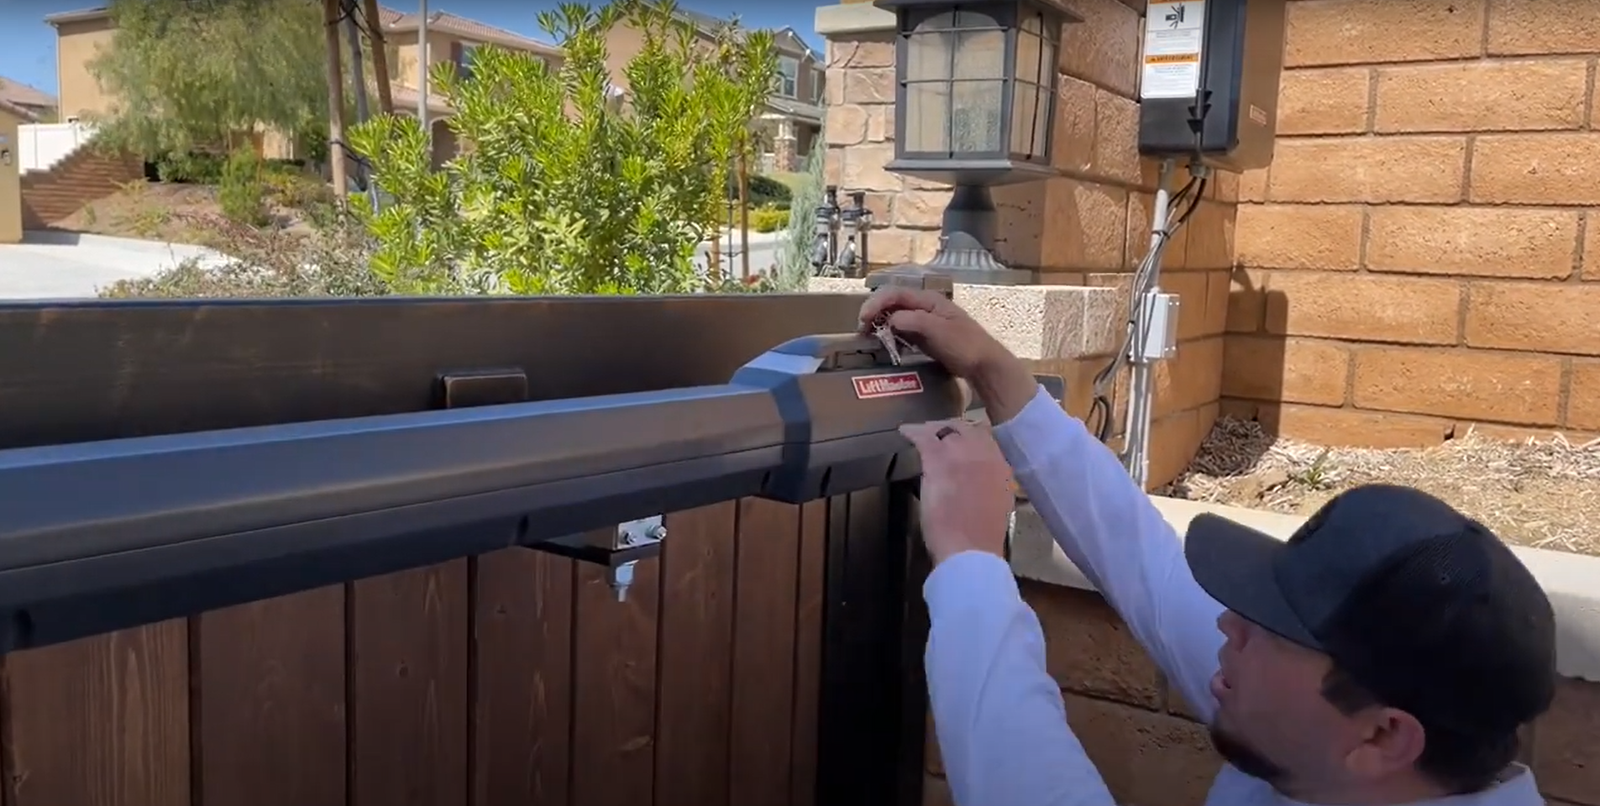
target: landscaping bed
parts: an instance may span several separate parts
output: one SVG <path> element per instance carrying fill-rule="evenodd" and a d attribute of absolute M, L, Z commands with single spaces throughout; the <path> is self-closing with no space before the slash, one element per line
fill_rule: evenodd
<path fill-rule="evenodd" d="M 1508 543 L 1586 554 L 1600 553 L 1600 439 L 1579 445 L 1557 435 L 1514 443 L 1469 432 L 1435 447 L 1416 449 L 1375 449 L 1331 448 L 1269 435 L 1255 422 L 1220 418 L 1187 471 L 1160 493 L 1169 496 L 1307 516 L 1341 490 L 1367 483 L 1393 483 L 1416 487 L 1437 496 L 1486 524 Z"/>

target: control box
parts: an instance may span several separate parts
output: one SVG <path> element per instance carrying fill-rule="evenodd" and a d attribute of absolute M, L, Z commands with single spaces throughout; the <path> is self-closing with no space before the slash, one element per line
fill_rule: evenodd
<path fill-rule="evenodd" d="M 1195 159 L 1212 168 L 1235 172 L 1268 167 L 1272 159 L 1276 128 L 1278 92 L 1284 61 L 1286 0 L 1182 0 L 1148 3 L 1141 56 L 1139 150 L 1142 156 L 1183 160 Z"/>

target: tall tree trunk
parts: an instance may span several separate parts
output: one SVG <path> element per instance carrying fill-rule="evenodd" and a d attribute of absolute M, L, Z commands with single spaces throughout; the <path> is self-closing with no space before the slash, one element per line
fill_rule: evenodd
<path fill-rule="evenodd" d="M 384 114 L 393 114 L 394 108 L 385 36 L 382 30 L 382 21 L 377 0 L 363 0 L 363 8 L 372 54 L 380 112 Z"/>
<path fill-rule="evenodd" d="M 359 15 L 357 7 L 359 0 L 342 0 L 345 7 L 345 16 L 351 59 L 351 69 L 355 99 L 356 122 L 358 126 L 369 118 L 367 91 L 362 53 L 362 39 L 357 19 Z M 376 188 L 371 180 L 370 171 L 364 157 L 356 163 L 359 184 L 366 189 L 370 198 L 374 213 L 379 208 Z"/>
<path fill-rule="evenodd" d="M 339 25 L 342 17 L 340 0 L 323 0 L 325 19 L 326 60 L 329 95 L 329 154 L 331 178 L 339 204 L 344 205 L 348 192 L 348 183 L 346 174 L 348 155 L 344 142 L 344 112 L 343 72 L 341 62 Z"/>

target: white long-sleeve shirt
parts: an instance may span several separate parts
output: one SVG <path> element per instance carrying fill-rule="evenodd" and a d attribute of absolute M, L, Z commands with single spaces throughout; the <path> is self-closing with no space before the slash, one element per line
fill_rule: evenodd
<path fill-rule="evenodd" d="M 1036 615 L 1022 600 L 1010 568 L 1000 556 L 969 551 L 946 559 L 929 576 L 923 589 L 932 622 L 925 660 L 932 710 L 948 783 L 956 806 L 1114 806 L 1114 800 L 1066 722 L 1062 693 L 1046 669 L 1044 637 Z M 996 437 L 1018 480 L 1057 543 L 1109 602 L 1202 720 L 1209 721 L 1217 708 L 1208 683 L 1218 667 L 1216 655 L 1224 639 L 1215 623 L 1224 608 L 1201 589 L 1187 567 L 1179 537 L 1105 446 L 1041 390 L 1015 418 L 994 428 Z M 1224 765 L 1207 797 L 1206 806 L 1306 806 L 1284 798 L 1268 785 Z M 1416 803 L 1411 806 L 1543 806 L 1531 772 L 1520 768 L 1502 784 L 1481 793 Z"/>

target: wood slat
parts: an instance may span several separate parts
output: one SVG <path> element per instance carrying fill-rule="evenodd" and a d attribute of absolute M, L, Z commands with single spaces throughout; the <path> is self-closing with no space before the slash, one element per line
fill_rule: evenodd
<path fill-rule="evenodd" d="M 351 806 L 465 806 L 467 795 L 467 739 L 468 619 L 467 560 L 458 561 L 361 580 L 350 585 L 351 721 Z"/>
<path fill-rule="evenodd" d="M 5 766 L 6 806 L 190 806 L 189 704 L 187 626 L 184 620 L 173 620 L 10 655 L 5 663 L 7 713 Z"/>
<path fill-rule="evenodd" d="M 338 585 L 206 613 L 191 620 L 194 686 L 195 755 L 197 803 L 233 806 L 343 806 L 347 797 L 346 752 L 345 586 Z"/>
<path fill-rule="evenodd" d="M 895 585 L 875 594 L 862 580 L 891 574 L 895 560 L 884 539 L 888 498 L 875 492 L 795 507 L 752 498 L 669 514 L 662 556 L 639 563 L 626 602 L 617 602 L 602 568 L 519 548 L 202 614 L 6 657 L 0 715 L 7 782 L 3 806 L 452 806 L 815 805 L 818 797 L 824 636 L 829 562 L 850 563 L 851 574 L 834 593 L 864 607 L 859 620 L 833 615 L 833 641 L 855 660 L 833 667 L 832 674 L 885 669 L 895 647 L 870 645 Z M 891 708 L 874 679 L 843 693 L 849 707 L 868 714 Z M 828 752 L 837 774 L 893 756 L 852 744 L 842 767 L 837 748 Z"/>
<path fill-rule="evenodd" d="M 829 505 L 825 499 L 801 506 L 799 534 L 796 546 L 796 604 L 794 626 L 795 641 L 793 715 L 793 736 L 791 744 L 791 805 L 796 806 L 816 806 L 818 743 L 818 705 L 820 698 L 826 552 Z"/>
<path fill-rule="evenodd" d="M 581 563 L 577 567 L 575 603 L 574 677 L 573 681 L 574 719 L 571 744 L 573 770 L 571 799 L 575 806 L 610 804 L 649 806 L 653 803 L 654 783 L 653 771 L 659 594 L 659 561 L 639 562 L 626 602 L 618 602 L 606 580 L 604 568 Z"/>
<path fill-rule="evenodd" d="M 736 597 L 737 503 L 732 501 L 672 514 L 666 518 L 667 534 L 661 558 L 661 608 L 658 651 L 658 717 L 655 745 L 655 799 L 661 804 L 729 805 L 728 767 L 731 719 L 730 679 L 733 660 Z"/>
<path fill-rule="evenodd" d="M 473 806 L 567 806 L 570 802 L 572 700 L 574 563 L 569 558 L 513 547 L 477 559 L 475 602 L 473 733 Z"/>
<path fill-rule="evenodd" d="M 733 642 L 732 753 L 728 761 L 732 802 L 746 806 L 786 804 L 791 792 L 790 769 L 792 765 L 796 600 L 800 530 L 800 507 L 753 498 L 740 501 L 740 539 L 738 545 L 738 599 Z"/>

